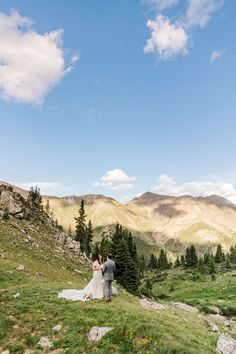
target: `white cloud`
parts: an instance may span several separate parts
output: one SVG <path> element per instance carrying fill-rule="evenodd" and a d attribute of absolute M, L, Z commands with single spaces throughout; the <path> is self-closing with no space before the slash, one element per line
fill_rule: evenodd
<path fill-rule="evenodd" d="M 203 28 L 207 25 L 210 19 L 211 19 L 212 13 L 221 8 L 224 2 L 224 0 L 188 0 L 188 5 L 186 13 L 186 24 L 188 27 L 199 26 Z"/>
<path fill-rule="evenodd" d="M 228 199 L 229 200 L 234 203 L 236 203 L 236 188 L 230 183 L 223 182 L 219 181 L 220 182 L 204 181 L 200 182 L 196 181 L 192 182 L 188 182 L 181 185 L 179 185 L 173 177 L 170 177 L 163 173 L 158 179 L 154 188 L 154 191 L 159 194 L 169 195 L 176 196 L 188 195 L 195 196 L 201 196 L 218 195 Z"/>
<path fill-rule="evenodd" d="M 175 5 L 177 4 L 179 0 L 144 0 L 143 2 L 156 8 L 159 10 L 163 10 L 170 7 Z"/>
<path fill-rule="evenodd" d="M 80 59 L 80 55 L 77 51 L 77 53 L 74 53 L 71 58 L 71 60 L 72 64 L 76 64 L 76 62 Z"/>
<path fill-rule="evenodd" d="M 214 51 L 213 51 L 210 58 L 209 62 L 212 63 L 217 60 L 221 59 L 225 52 L 225 50 L 216 51 L 218 50 Z"/>
<path fill-rule="evenodd" d="M 60 183 L 56 182 L 36 182 L 18 183 L 12 182 L 10 183 L 26 190 L 30 190 L 31 186 L 35 188 L 36 186 L 40 189 L 40 193 L 45 195 L 55 195 L 61 192 L 62 185 Z"/>
<path fill-rule="evenodd" d="M 100 180 L 94 183 L 93 185 L 96 186 L 106 187 L 112 190 L 119 191 L 127 190 L 128 189 L 132 189 L 134 186 L 133 182 L 135 181 L 135 177 L 131 177 L 126 174 L 123 170 L 119 169 L 115 169 L 113 170 L 107 171 L 104 176 L 102 176 Z"/>
<path fill-rule="evenodd" d="M 39 104 L 43 102 L 45 96 L 52 87 L 59 83 L 59 82 L 71 68 L 66 69 L 65 66 L 64 54 L 62 48 L 62 37 L 63 31 L 62 29 L 42 34 L 37 33 L 33 28 L 33 23 L 31 19 L 22 16 L 13 10 L 8 16 L 0 11 L 0 94 L 2 98 L 9 100 L 15 100 L 19 102 L 30 103 L 35 103 Z M 73 64 L 78 60 L 78 56 L 74 57 Z"/>
<path fill-rule="evenodd" d="M 169 18 L 165 17 L 161 15 L 158 15 L 155 20 L 148 20 L 147 25 L 151 31 L 151 38 L 147 40 L 144 50 L 145 53 L 157 53 L 159 58 L 163 60 L 167 60 L 177 55 L 186 55 L 187 53 L 188 36 L 184 28 L 181 24 L 175 23 L 170 22 Z"/>

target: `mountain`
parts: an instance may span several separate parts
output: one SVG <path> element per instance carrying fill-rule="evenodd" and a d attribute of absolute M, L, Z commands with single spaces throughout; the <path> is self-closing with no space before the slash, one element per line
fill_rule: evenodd
<path fill-rule="evenodd" d="M 146 242 L 151 246 L 156 245 L 175 251 L 179 249 L 183 245 L 193 243 L 199 246 L 214 245 L 221 243 L 226 250 L 232 245 L 236 244 L 236 205 L 222 197 L 214 195 L 207 197 L 196 197 L 186 196 L 176 197 L 154 194 L 156 193 L 147 192 L 125 204 L 120 203 L 114 199 L 99 195 L 87 195 L 78 197 L 74 196 L 61 198 L 57 197 L 44 196 L 44 202 L 48 200 L 57 220 L 67 229 L 71 223 L 74 228 L 74 217 L 77 216 L 79 206 L 82 198 L 84 197 L 87 217 L 92 220 L 94 226 L 101 229 L 102 228 L 114 225 L 118 222 L 132 231 L 140 239 Z"/>
<path fill-rule="evenodd" d="M 194 243 L 199 247 L 215 246 L 220 242 L 226 251 L 232 245 L 236 245 L 236 205 L 226 199 L 216 195 L 205 197 L 180 196 L 176 197 L 147 192 L 125 204 L 119 202 L 112 198 L 101 195 L 91 195 L 58 197 L 54 196 L 43 196 L 43 201 L 45 205 L 49 200 L 50 207 L 54 217 L 67 230 L 70 224 L 74 228 L 75 224 L 74 217 L 78 216 L 78 211 L 82 197 L 85 201 L 87 220 L 91 219 L 96 231 L 96 236 L 98 240 L 100 236 L 104 231 L 109 232 L 117 222 L 132 231 L 136 238 L 138 247 L 145 252 L 156 251 L 161 247 L 165 247 L 168 251 L 177 252 L 182 249 L 188 244 Z M 25 195 L 26 191 L 13 187 Z"/>

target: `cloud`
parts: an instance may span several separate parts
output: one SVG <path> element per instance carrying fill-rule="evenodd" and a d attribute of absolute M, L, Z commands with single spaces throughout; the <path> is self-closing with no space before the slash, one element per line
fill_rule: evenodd
<path fill-rule="evenodd" d="M 201 196 L 218 195 L 228 199 L 229 200 L 234 203 L 236 203 L 236 188 L 230 183 L 220 181 L 216 182 L 208 181 L 197 182 L 199 181 L 189 182 L 179 185 L 173 177 L 170 177 L 163 173 L 158 179 L 154 188 L 154 191 L 159 194 L 169 195 L 176 196 L 188 195 L 195 196 Z"/>
<path fill-rule="evenodd" d="M 188 5 L 186 13 L 186 18 L 185 22 L 188 27 L 199 26 L 203 28 L 207 25 L 210 20 L 213 13 L 221 8 L 224 2 L 224 0 L 188 0 Z"/>
<path fill-rule="evenodd" d="M 177 4 L 179 0 L 144 0 L 143 2 L 148 5 L 152 6 L 158 9 L 159 10 L 163 10 Z"/>
<path fill-rule="evenodd" d="M 157 53 L 159 58 L 163 60 L 167 60 L 177 55 L 186 55 L 187 53 L 188 36 L 185 30 L 181 24 L 173 23 L 170 22 L 169 18 L 165 17 L 161 15 L 158 15 L 155 20 L 148 20 L 147 26 L 151 31 L 151 38 L 147 40 L 144 50 L 145 53 Z"/>
<path fill-rule="evenodd" d="M 167 8 L 178 4 L 178 0 L 144 0 L 145 3 L 154 6 L 158 14 L 155 20 L 147 20 L 147 26 L 151 32 L 151 37 L 148 39 L 144 48 L 144 53 L 156 53 L 159 60 L 168 60 L 179 55 L 185 56 L 188 52 L 188 47 L 190 28 L 198 26 L 196 27 L 205 28 L 211 18 L 213 13 L 218 10 L 223 6 L 224 0 L 187 0 L 187 4 L 186 11 L 173 20 L 162 15 L 161 11 Z"/>
<path fill-rule="evenodd" d="M 67 72 L 71 71 L 72 67 L 68 68 L 65 67 L 65 61 L 62 46 L 62 40 L 63 30 L 61 29 L 42 34 L 37 33 L 33 28 L 33 23 L 31 19 L 22 16 L 13 10 L 8 16 L 0 11 L 0 94 L 3 99 L 10 100 L 14 100 L 25 103 L 34 103 L 38 104 L 42 103 L 49 90 L 60 82 Z M 73 65 L 78 60 L 78 56 L 71 59 Z"/>
<path fill-rule="evenodd" d="M 134 182 L 136 178 L 128 176 L 123 170 L 119 169 L 115 169 L 113 170 L 107 171 L 104 176 L 102 176 L 100 180 L 94 183 L 93 185 L 97 187 L 98 186 L 105 187 L 115 191 L 121 191 L 129 189 L 132 189 L 134 186 L 133 182 Z"/>
<path fill-rule="evenodd" d="M 209 60 L 210 63 L 212 63 L 217 60 L 221 59 L 224 54 L 226 50 L 225 49 L 223 50 L 217 51 L 217 50 L 212 52 L 211 56 Z"/>
<path fill-rule="evenodd" d="M 19 183 L 11 182 L 11 184 L 15 185 L 22 188 L 26 190 L 30 190 L 31 187 L 36 187 L 40 188 L 40 193 L 45 195 L 53 195 L 57 194 L 61 192 L 62 185 L 60 183 L 56 182 L 35 182 Z"/>

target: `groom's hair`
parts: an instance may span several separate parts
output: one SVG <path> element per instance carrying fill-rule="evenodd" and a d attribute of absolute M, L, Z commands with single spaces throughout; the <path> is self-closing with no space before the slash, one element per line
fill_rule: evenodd
<path fill-rule="evenodd" d="M 108 258 L 111 259 L 112 259 L 112 254 L 110 253 L 108 253 Z"/>

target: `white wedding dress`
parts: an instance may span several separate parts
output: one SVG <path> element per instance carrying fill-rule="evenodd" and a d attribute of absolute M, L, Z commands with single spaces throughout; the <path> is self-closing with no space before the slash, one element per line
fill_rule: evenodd
<path fill-rule="evenodd" d="M 58 297 L 62 298 L 77 301 L 75 300 L 86 301 L 93 299 L 102 299 L 104 295 L 104 285 L 102 271 L 102 267 L 97 261 L 93 263 L 93 277 L 86 287 L 82 290 L 70 289 L 63 290 L 62 292 L 58 294 Z"/>

